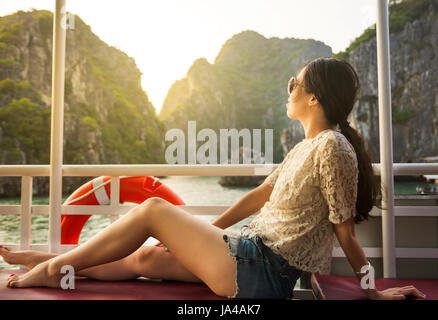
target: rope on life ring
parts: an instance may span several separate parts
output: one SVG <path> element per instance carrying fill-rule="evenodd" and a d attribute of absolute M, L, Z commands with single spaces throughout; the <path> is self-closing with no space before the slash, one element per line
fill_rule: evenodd
<path fill-rule="evenodd" d="M 124 176 L 120 178 L 120 203 L 128 202 L 139 204 L 151 197 L 160 197 L 175 205 L 185 205 L 184 201 L 174 192 L 168 187 L 163 184 L 158 178 L 149 176 L 136 176 L 132 177 Z M 69 196 L 64 203 L 67 205 L 110 205 L 111 183 L 111 176 L 100 176 L 82 185 Z M 85 224 L 92 215 L 61 215 L 61 244 L 78 244 L 80 234 Z"/>

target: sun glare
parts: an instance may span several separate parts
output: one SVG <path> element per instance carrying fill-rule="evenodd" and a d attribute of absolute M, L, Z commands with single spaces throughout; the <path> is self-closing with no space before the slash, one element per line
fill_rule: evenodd
<path fill-rule="evenodd" d="M 212 64 L 223 44 L 234 35 L 245 30 L 253 30 L 266 37 L 316 39 L 332 47 L 333 52 L 344 50 L 354 38 L 360 35 L 366 27 L 375 21 L 374 3 L 369 0 L 338 0 L 334 1 L 318 0 L 303 1 L 299 0 L 274 0 L 270 1 L 254 0 L 186 0 L 138 1 L 130 0 L 122 1 L 110 0 L 106 1 L 66 0 L 67 11 L 77 15 L 90 26 L 93 32 L 108 44 L 116 47 L 135 59 L 137 65 L 142 73 L 142 85 L 158 114 L 173 82 L 184 77 L 194 61 L 199 58 L 205 58 Z M 10 14 L 18 10 L 44 9 L 53 11 L 54 4 L 52 0 L 33 1 L 29 0 L 13 1 L 0 0 L 0 15 Z"/>

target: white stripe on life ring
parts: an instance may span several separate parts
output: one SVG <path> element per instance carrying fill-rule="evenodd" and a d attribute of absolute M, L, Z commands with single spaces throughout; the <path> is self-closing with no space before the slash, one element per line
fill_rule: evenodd
<path fill-rule="evenodd" d="M 110 199 L 107 194 L 105 188 L 106 187 L 97 188 L 104 183 L 103 178 L 104 177 L 98 177 L 93 180 L 93 189 L 99 188 L 93 192 L 100 206 L 101 205 L 106 205 L 110 204 Z"/>

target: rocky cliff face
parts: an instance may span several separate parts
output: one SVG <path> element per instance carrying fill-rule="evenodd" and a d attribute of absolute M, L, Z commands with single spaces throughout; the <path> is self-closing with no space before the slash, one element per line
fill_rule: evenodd
<path fill-rule="evenodd" d="M 392 101 L 393 135 L 393 150 L 394 162 L 420 162 L 423 157 L 430 156 L 438 154 L 438 15 L 431 5 L 431 11 L 421 19 L 406 24 L 402 31 L 390 36 L 391 91 Z M 361 96 L 357 105 L 354 109 L 352 120 L 370 143 L 377 163 L 380 159 L 379 142 L 377 62 L 376 49 L 376 38 L 364 43 L 350 54 L 349 60 L 359 72 L 362 88 Z"/>
<path fill-rule="evenodd" d="M 419 19 L 406 23 L 399 32 L 390 33 L 390 55 L 393 137 L 393 156 L 394 162 L 402 163 L 407 162 L 424 162 L 422 158 L 428 156 L 436 156 L 438 151 L 438 21 L 437 6 L 431 3 Z M 352 126 L 359 130 L 366 140 L 373 155 L 373 162 L 380 162 L 377 64 L 376 37 L 360 43 L 358 47 L 351 51 L 346 59 L 353 65 L 358 72 L 361 84 L 361 92 L 359 100 L 353 109 L 350 119 Z M 299 123 L 285 130 L 282 135 L 282 141 L 285 152 L 289 150 L 305 136 L 302 127 Z"/>
<path fill-rule="evenodd" d="M 164 125 L 157 117 L 154 109 L 146 94 L 141 87 L 141 74 L 136 65 L 134 60 L 116 48 L 109 46 L 99 39 L 79 17 L 75 15 L 75 28 L 67 30 L 65 67 L 64 146 L 63 160 L 65 164 L 95 164 L 164 163 Z M 47 11 L 20 12 L 0 18 L 0 158 L 2 164 L 48 164 L 50 157 L 50 123 L 52 48 L 52 31 L 53 15 Z M 0 195 L 6 196 L 19 195 L 19 180 L 3 178 L 0 182 Z M 48 179 L 39 179 L 34 185 L 34 193 L 39 195 L 48 194 Z M 73 179 L 65 178 L 64 192 L 70 193 L 79 185 Z M 21 111 L 23 116 L 13 116 Z"/>
<path fill-rule="evenodd" d="M 285 105 L 287 101 L 287 93 L 286 86 L 289 79 L 306 60 L 321 56 L 332 56 L 331 48 L 321 42 L 313 40 L 266 38 L 254 31 L 245 31 L 235 35 L 224 44 L 213 64 L 202 58 L 195 61 L 188 72 L 186 78 L 176 81 L 169 90 L 159 117 L 164 120 L 169 128 L 180 128 L 186 132 L 188 120 L 196 120 L 197 129 L 209 128 L 219 133 L 219 128 L 228 129 L 235 128 L 239 130 L 244 128 L 253 129 L 274 129 L 274 162 L 280 161 L 283 156 L 283 149 L 280 143 L 280 136 L 281 130 L 289 125 L 290 119 L 287 118 Z M 264 141 L 262 136 L 262 146 L 264 146 Z"/>

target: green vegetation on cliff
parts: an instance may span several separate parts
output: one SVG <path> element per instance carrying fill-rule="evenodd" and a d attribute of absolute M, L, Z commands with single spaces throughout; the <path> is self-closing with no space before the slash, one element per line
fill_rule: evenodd
<path fill-rule="evenodd" d="M 79 17 L 75 15 L 75 30 L 67 30 L 66 51 L 64 151 L 64 163 L 164 163 L 164 148 L 163 143 L 165 126 L 157 117 L 154 109 L 146 94 L 141 87 L 141 74 L 132 58 L 119 50 L 103 43 Z M 49 162 L 50 129 L 51 65 L 53 14 L 44 10 L 38 11 L 28 12 L 19 11 L 14 14 L 0 18 L 0 158 L 7 164 L 27 163 L 32 164 L 43 164 Z"/>
<path fill-rule="evenodd" d="M 6 163 L 23 163 L 25 159 L 27 162 L 49 162 L 49 155 L 47 143 L 47 139 L 50 133 L 50 110 L 44 108 L 34 103 L 28 98 L 22 98 L 18 100 L 14 99 L 9 103 L 0 108 L 0 125 L 5 136 L 0 140 L 0 147 L 5 153 L 5 157 Z M 22 159 L 22 149 L 27 158 Z"/>
<path fill-rule="evenodd" d="M 167 124 L 168 128 L 178 128 L 186 132 L 188 120 L 196 120 L 197 131 L 206 128 L 210 128 L 218 134 L 220 129 L 274 129 L 274 161 L 279 163 L 283 158 L 283 149 L 280 142 L 280 136 L 283 128 L 290 126 L 290 119 L 287 118 L 285 105 L 287 101 L 287 93 L 286 86 L 289 79 L 305 61 L 322 56 L 332 56 L 331 48 L 321 42 L 313 40 L 266 38 L 254 31 L 245 31 L 235 35 L 223 45 L 212 65 L 204 58 L 197 59 L 190 68 L 186 78 L 176 81 L 169 90 L 159 116 Z M 262 130 L 262 152 L 264 148 L 264 134 Z"/>
<path fill-rule="evenodd" d="M 428 13 L 428 9 L 431 5 L 435 11 L 438 11 L 438 1 L 434 0 L 390 0 L 389 11 L 389 29 L 390 33 L 396 33 L 401 31 L 407 23 L 412 22 L 420 18 Z M 359 47 L 361 43 L 365 42 L 376 37 L 376 25 L 375 23 L 363 32 L 363 34 L 356 38 L 349 46 L 346 50 L 335 54 L 335 57 L 346 59 L 349 56 L 350 52 Z"/>

